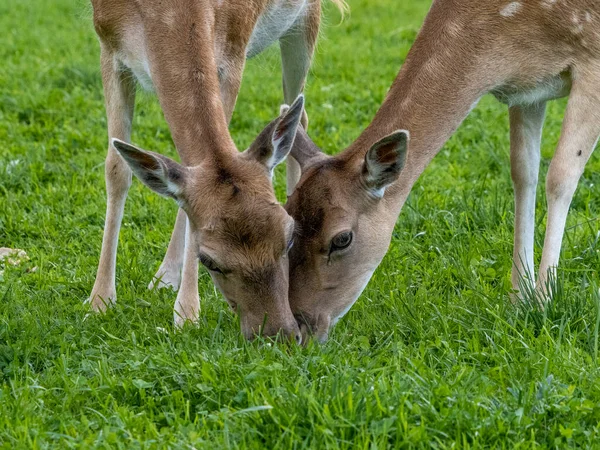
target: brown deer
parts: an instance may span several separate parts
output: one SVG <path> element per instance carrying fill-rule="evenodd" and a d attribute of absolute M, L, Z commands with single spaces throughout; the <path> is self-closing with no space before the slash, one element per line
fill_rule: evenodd
<path fill-rule="evenodd" d="M 548 277 L 557 267 L 568 210 L 579 179 L 600 135 L 600 3 L 593 0 L 435 0 L 420 32 L 385 100 L 372 122 L 351 146 L 333 158 L 322 154 L 301 129 L 297 135 L 292 154 L 301 166 L 302 176 L 286 207 L 296 222 L 295 244 L 290 253 L 290 305 L 304 333 L 310 330 L 321 340 L 326 339 L 330 328 L 355 302 L 388 249 L 394 225 L 412 186 L 440 149 L 484 94 L 491 93 L 509 106 L 511 133 L 511 168 L 515 194 L 515 234 L 512 281 L 515 292 L 524 281 L 534 288 L 534 215 L 540 156 L 540 142 L 546 101 L 569 95 L 561 137 L 546 179 L 548 214 L 545 240 L 537 284 L 537 296 L 548 299 Z"/>
<path fill-rule="evenodd" d="M 285 158 L 293 142 L 297 126 L 303 115 L 303 98 L 299 99 L 272 129 L 270 139 L 257 141 L 246 153 L 239 153 L 228 132 L 228 125 L 237 97 L 246 58 L 260 52 L 273 42 L 279 40 L 282 58 L 284 95 L 286 102 L 292 102 L 302 90 L 316 41 L 320 18 L 320 0 L 121 0 L 92 0 L 95 28 L 100 40 L 102 73 L 108 123 L 109 144 L 105 170 L 108 197 L 105 228 L 98 271 L 89 301 L 93 310 L 102 311 L 116 300 L 115 273 L 118 236 L 132 171 L 147 185 L 161 194 L 175 199 L 181 207 L 166 255 L 155 279 L 162 285 L 179 289 L 174 311 L 176 325 L 199 318 L 198 259 L 203 263 L 231 306 L 241 314 L 242 333 L 249 338 L 257 332 L 270 336 L 280 330 L 299 340 L 298 326 L 291 313 L 287 299 L 288 283 L 287 254 L 294 224 L 274 195 L 270 180 L 273 167 Z M 156 154 L 129 145 L 135 98 L 136 80 L 144 87 L 155 89 L 183 166 Z M 292 164 L 289 176 L 291 186 L 300 173 Z M 333 0 L 342 8 L 341 0 Z"/>

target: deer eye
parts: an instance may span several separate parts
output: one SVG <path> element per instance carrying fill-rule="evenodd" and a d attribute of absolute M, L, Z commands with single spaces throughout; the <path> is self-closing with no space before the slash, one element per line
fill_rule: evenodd
<path fill-rule="evenodd" d="M 330 252 L 346 249 L 351 244 L 353 239 L 353 235 L 352 231 L 344 231 L 335 236 L 332 240 L 330 246 Z"/>
<path fill-rule="evenodd" d="M 212 258 L 211 258 L 204 254 L 200 254 L 199 256 L 199 260 L 205 267 L 208 270 L 216 273 L 223 274 L 223 272 L 217 265 Z"/>

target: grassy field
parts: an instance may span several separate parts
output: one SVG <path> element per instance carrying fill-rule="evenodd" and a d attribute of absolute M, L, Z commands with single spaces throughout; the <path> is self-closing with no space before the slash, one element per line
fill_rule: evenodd
<path fill-rule="evenodd" d="M 118 305 L 104 317 L 89 316 L 82 302 L 91 291 L 100 250 L 105 204 L 103 165 L 106 149 L 106 124 L 99 68 L 99 47 L 92 27 L 90 7 L 84 0 L 3 0 L 0 9 L 0 246 L 25 249 L 31 261 L 7 268 L 0 282 L 0 448 L 369 448 L 477 448 L 600 447 L 600 373 L 598 362 L 600 316 L 599 271 L 600 158 L 593 155 L 575 198 L 564 244 L 556 301 L 546 314 L 508 305 L 513 220 L 506 108 L 490 98 L 484 99 L 423 175 L 399 218 L 390 251 L 357 304 L 337 326 L 327 344 L 296 348 L 242 340 L 236 317 L 228 310 L 203 270 L 200 276 L 201 322 L 175 333 L 171 321 L 175 293 L 145 289 L 165 251 L 177 207 L 134 182 L 127 204 L 118 257 Z M 408 51 L 431 1 L 427 0 L 351 0 L 351 15 L 340 24 L 338 14 L 330 7 L 306 93 L 313 139 L 330 153 L 350 144 L 373 116 Z M 279 52 L 274 48 L 249 62 L 231 131 L 236 143 L 244 149 L 277 111 L 281 100 Z M 155 98 L 139 94 L 132 141 L 141 146 L 174 156 L 170 135 Z M 550 106 L 543 147 L 543 176 L 560 132 L 564 101 Z M 538 196 L 537 260 L 545 226 L 544 192 Z M 283 171 L 276 179 L 278 193 L 283 200 Z"/>

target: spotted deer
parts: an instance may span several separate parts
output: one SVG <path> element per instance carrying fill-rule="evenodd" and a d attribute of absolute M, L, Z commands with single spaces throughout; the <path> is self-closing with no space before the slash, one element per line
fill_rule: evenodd
<path fill-rule="evenodd" d="M 228 125 L 237 97 L 246 58 L 258 53 L 279 39 L 282 61 L 284 99 L 290 104 L 302 90 L 316 41 L 320 18 L 320 0 L 121 0 L 92 0 L 94 25 L 100 39 L 102 75 L 108 123 L 109 144 L 105 170 L 108 199 L 102 248 L 96 280 L 89 301 L 93 310 L 102 311 L 116 300 L 115 272 L 118 237 L 126 198 L 133 172 L 154 191 L 176 200 L 180 207 L 169 247 L 151 286 L 169 286 L 179 289 L 174 309 L 175 324 L 180 326 L 187 320 L 195 321 L 199 315 L 198 260 L 204 265 L 230 305 L 240 313 L 242 333 L 249 338 L 259 331 L 264 335 L 273 335 L 280 331 L 299 340 L 298 326 L 291 313 L 287 299 L 288 283 L 287 253 L 294 223 L 274 196 L 271 181 L 272 168 L 287 156 L 299 121 L 306 121 L 301 97 L 281 118 L 269 139 L 256 143 L 243 154 L 238 151 L 228 132 Z M 143 87 L 154 88 L 183 164 L 129 145 L 137 80 Z M 291 180 L 299 176 L 297 165 L 292 164 L 288 173 Z M 342 9 L 343 0 L 333 0 Z"/>
<path fill-rule="evenodd" d="M 545 239 L 537 283 L 537 294 L 548 299 L 547 278 L 557 267 L 568 210 L 579 179 L 600 135 L 600 3 L 593 0 L 435 0 L 400 72 L 371 123 L 347 149 L 333 157 L 325 156 L 300 129 L 291 153 L 301 166 L 302 177 L 285 207 L 296 222 L 295 244 L 290 254 L 290 305 L 304 333 L 310 330 L 321 340 L 326 339 L 331 326 L 346 313 L 360 295 L 388 249 L 395 222 L 416 180 L 484 94 L 491 93 L 508 105 L 510 119 L 511 169 L 515 195 L 515 229 L 512 282 L 516 292 L 523 282 L 534 285 L 534 222 L 536 190 L 540 159 L 540 144 L 546 101 L 569 95 L 560 139 L 546 178 L 548 212 Z"/>

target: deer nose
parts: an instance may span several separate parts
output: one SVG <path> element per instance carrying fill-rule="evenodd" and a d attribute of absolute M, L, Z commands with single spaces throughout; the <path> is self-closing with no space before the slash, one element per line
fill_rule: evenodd
<path fill-rule="evenodd" d="M 296 344 L 301 345 L 302 343 L 302 335 L 300 331 L 296 331 L 298 332 L 295 332 L 295 336 L 294 336 Z"/>
<path fill-rule="evenodd" d="M 283 337 L 289 342 L 294 343 L 300 345 L 302 342 L 302 335 L 299 329 L 295 323 L 291 326 L 289 326 L 282 329 L 280 331 Z"/>

